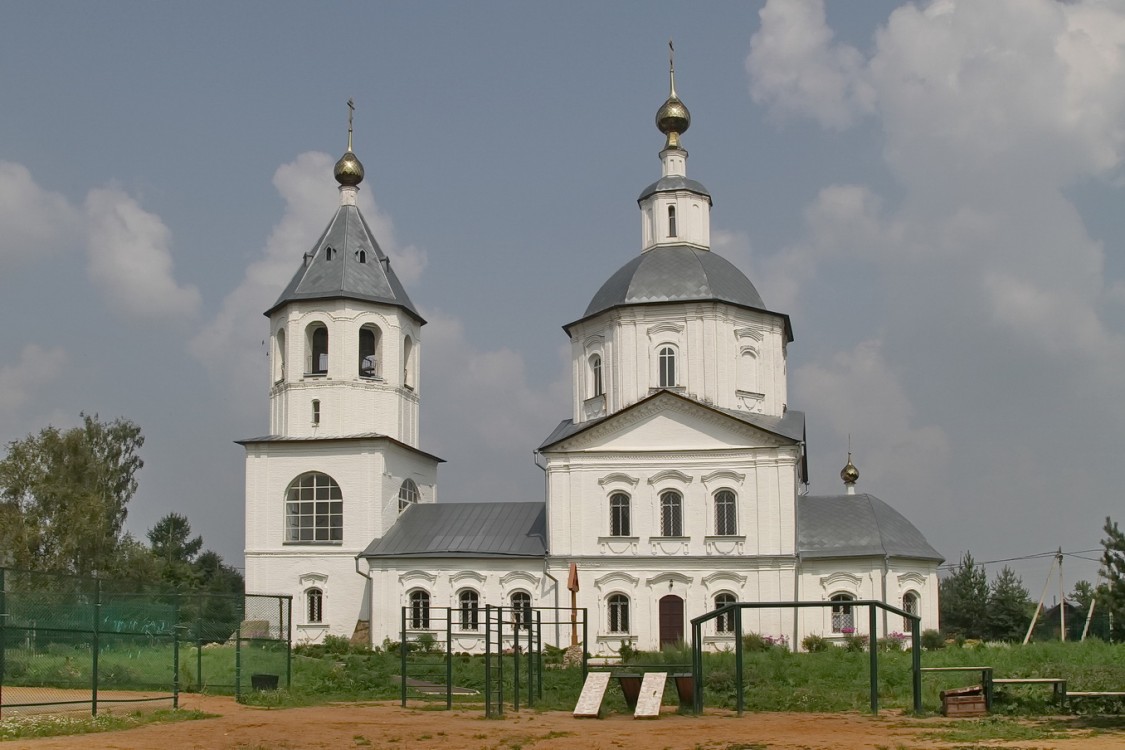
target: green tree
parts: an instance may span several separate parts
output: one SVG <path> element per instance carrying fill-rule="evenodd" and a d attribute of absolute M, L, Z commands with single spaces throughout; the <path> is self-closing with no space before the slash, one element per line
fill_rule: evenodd
<path fill-rule="evenodd" d="M 159 572 L 159 578 L 176 589 L 192 588 L 196 582 L 196 573 L 194 564 L 204 543 L 201 536 L 192 537 L 190 524 L 186 516 L 176 513 L 170 513 L 163 517 L 149 531 L 147 535 Z"/>
<path fill-rule="evenodd" d="M 1105 581 L 1104 587 L 1099 586 L 1099 593 L 1105 592 L 1099 599 L 1099 607 L 1104 603 L 1112 624 L 1110 636 L 1113 641 L 1125 641 L 1125 535 L 1111 518 L 1107 516 L 1104 530 L 1106 538 L 1102 540 L 1103 548 L 1101 574 Z"/>
<path fill-rule="evenodd" d="M 988 600 L 988 609 L 986 615 L 986 635 L 989 640 L 1014 641 L 1023 638 L 1030 623 L 1034 607 L 1029 595 L 1020 578 L 1006 565 L 992 583 Z"/>
<path fill-rule="evenodd" d="M 123 530 L 128 504 L 137 490 L 136 474 L 144 464 L 137 453 L 145 441 L 138 426 L 128 420 L 100 421 L 97 416 L 81 415 L 83 425 L 63 431 L 49 425 L 38 434 L 9 443 L 7 455 L 0 462 L 0 546 L 7 550 L 7 562 L 16 566 L 86 575 L 117 570 L 124 539 Z"/>
<path fill-rule="evenodd" d="M 939 592 L 939 614 L 942 628 L 947 634 L 958 635 L 968 638 L 982 638 L 985 633 L 987 608 L 990 591 L 986 573 L 982 567 L 977 566 L 970 552 L 966 552 L 955 571 L 949 576 L 941 581 Z"/>

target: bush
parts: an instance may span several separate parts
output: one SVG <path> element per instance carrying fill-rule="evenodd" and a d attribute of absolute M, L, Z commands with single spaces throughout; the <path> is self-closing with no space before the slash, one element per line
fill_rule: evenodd
<path fill-rule="evenodd" d="M 832 647 L 831 641 L 823 636 L 816 634 L 810 634 L 801 641 L 801 645 L 804 651 L 811 653 L 825 652 Z"/>
<path fill-rule="evenodd" d="M 777 636 L 763 635 L 751 632 L 743 636 L 742 641 L 744 652 L 766 652 L 775 649 L 788 650 L 788 639 L 785 635 Z"/>
<path fill-rule="evenodd" d="M 923 649 L 928 651 L 939 650 L 945 648 L 945 641 L 942 635 L 938 630 L 932 629 L 926 629 L 921 634 L 921 644 Z"/>
<path fill-rule="evenodd" d="M 869 638 L 866 634 L 844 633 L 844 647 L 847 652 L 863 652 L 867 650 L 869 642 Z"/>
<path fill-rule="evenodd" d="M 885 637 L 878 639 L 877 644 L 880 651 L 885 652 L 898 652 L 904 650 L 904 644 L 908 636 L 900 632 L 892 632 Z"/>

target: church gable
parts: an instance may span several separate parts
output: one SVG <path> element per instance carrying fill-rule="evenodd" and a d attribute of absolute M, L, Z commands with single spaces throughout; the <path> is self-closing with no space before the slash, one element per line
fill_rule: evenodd
<path fill-rule="evenodd" d="M 618 413 L 547 448 L 548 452 L 595 451 L 629 452 L 654 450 L 674 451 L 728 450 L 734 448 L 774 448 L 794 442 L 708 407 L 671 394 L 663 393 Z"/>

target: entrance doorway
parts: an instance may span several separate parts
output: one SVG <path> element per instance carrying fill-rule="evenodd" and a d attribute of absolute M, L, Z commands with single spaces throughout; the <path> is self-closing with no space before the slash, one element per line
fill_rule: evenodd
<path fill-rule="evenodd" d="M 684 600 L 677 596 L 670 594 L 659 599 L 659 621 L 660 643 L 661 647 L 668 645 L 674 645 L 684 641 Z"/>

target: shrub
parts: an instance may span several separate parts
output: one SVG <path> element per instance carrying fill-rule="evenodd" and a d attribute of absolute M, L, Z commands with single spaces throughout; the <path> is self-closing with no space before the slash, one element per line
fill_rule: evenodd
<path fill-rule="evenodd" d="M 28 671 L 28 662 L 24 659 L 19 659 L 12 657 L 7 657 L 4 667 L 4 672 L 3 677 L 6 679 L 18 679 L 24 677 Z"/>
<path fill-rule="evenodd" d="M 945 640 L 939 631 L 934 629 L 926 629 L 921 634 L 921 644 L 923 649 L 930 651 L 943 649 L 945 646 Z"/>
<path fill-rule="evenodd" d="M 816 634 L 809 634 L 801 642 L 801 646 L 806 652 L 813 653 L 826 652 L 831 646 L 831 641 L 823 636 Z"/>
<path fill-rule="evenodd" d="M 847 652 L 863 652 L 867 650 L 869 638 L 866 634 L 858 634 L 854 633 L 845 633 L 844 638 L 844 647 Z"/>
<path fill-rule="evenodd" d="M 624 663 L 629 661 L 634 657 L 636 653 L 630 641 L 626 640 L 622 640 L 620 643 L 619 654 L 620 660 Z"/>
<path fill-rule="evenodd" d="M 743 636 L 742 643 L 744 652 L 764 652 L 776 649 L 788 650 L 789 645 L 787 636 L 784 635 L 778 636 L 763 635 L 751 632 Z"/>
<path fill-rule="evenodd" d="M 885 637 L 878 640 L 877 645 L 880 651 L 885 652 L 897 652 L 904 650 L 904 642 L 908 639 L 906 635 L 900 632 L 892 632 Z"/>

